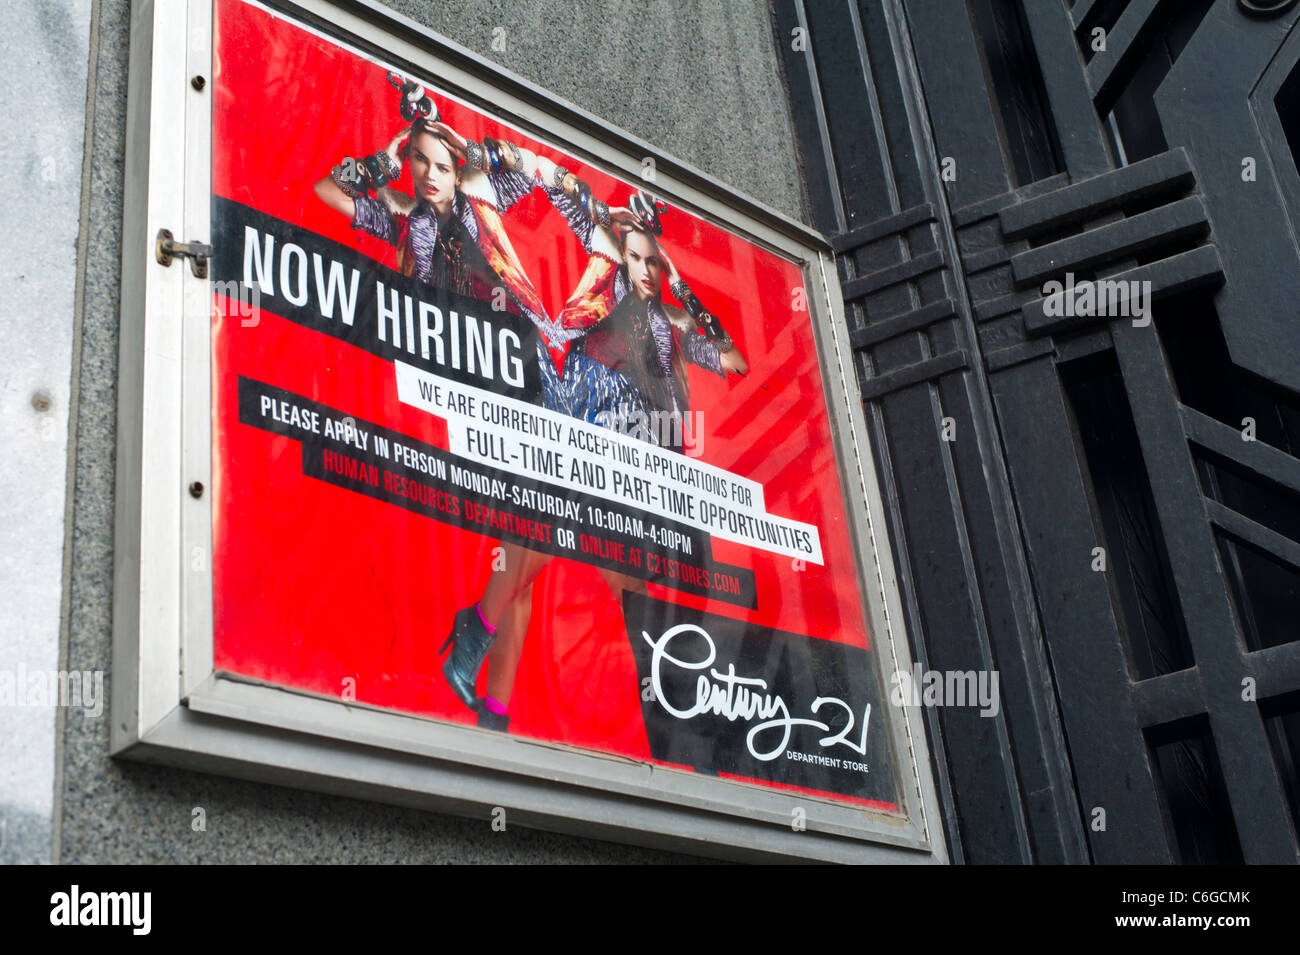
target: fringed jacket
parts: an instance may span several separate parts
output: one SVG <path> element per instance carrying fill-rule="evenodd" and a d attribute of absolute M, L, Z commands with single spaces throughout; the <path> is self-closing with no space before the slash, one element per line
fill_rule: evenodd
<path fill-rule="evenodd" d="M 428 203 L 387 187 L 376 198 L 365 196 L 356 199 L 353 228 L 367 232 L 395 247 L 400 272 L 423 282 L 483 301 L 491 300 L 498 285 L 508 290 L 509 310 L 525 316 L 541 331 L 544 343 L 554 348 L 581 334 L 581 328 L 568 328 L 549 317 L 529 277 L 525 274 L 503 224 L 501 214 L 537 187 L 535 180 L 519 172 L 505 170 L 490 175 L 468 166 L 462 166 L 462 180 L 453 202 L 451 218 L 446 228 L 440 228 L 435 210 Z"/>

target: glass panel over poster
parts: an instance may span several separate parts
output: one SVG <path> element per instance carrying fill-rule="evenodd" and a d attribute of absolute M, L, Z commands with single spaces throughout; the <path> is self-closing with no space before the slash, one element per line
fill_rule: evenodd
<path fill-rule="evenodd" d="M 624 181 L 536 133 L 515 129 L 439 87 L 438 77 L 408 73 L 248 0 L 216 0 L 212 97 L 213 656 L 217 672 L 314 695 L 874 809 L 899 813 L 900 776 L 880 686 L 801 265 L 655 196 L 653 181 Z"/>

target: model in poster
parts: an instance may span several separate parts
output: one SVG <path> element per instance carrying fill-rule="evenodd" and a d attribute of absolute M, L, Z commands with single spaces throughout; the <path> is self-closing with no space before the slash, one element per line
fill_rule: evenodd
<path fill-rule="evenodd" d="M 580 335 L 608 313 L 608 308 L 570 308 L 559 323 L 550 319 L 518 259 L 503 225 L 501 214 L 540 185 L 556 200 L 567 196 L 558 186 L 546 186 L 556 167 L 509 142 L 489 138 L 480 143 L 467 141 L 441 119 L 420 85 L 389 74 L 389 80 L 401 91 L 400 110 L 410 124 L 397 131 L 385 148 L 360 160 L 346 159 L 315 184 L 316 195 L 353 225 L 396 248 L 399 271 L 428 285 L 484 301 L 491 300 L 499 287 L 508 290 L 507 310 L 528 317 L 540 330 L 538 346 L 543 405 L 570 414 L 571 389 L 565 388 L 546 350 Z M 613 271 L 620 246 L 602 202 L 605 223 L 598 229 L 590 223 L 581 237 L 591 259 L 575 295 L 575 301 L 598 300 Z M 466 706 L 476 704 L 472 679 L 480 667 L 488 644 L 475 645 L 473 632 L 458 640 L 444 673 Z M 544 562 L 531 569 L 537 556 L 507 543 L 509 565 L 528 575 L 509 611 L 508 630 L 527 630 L 531 581 Z M 402 194 L 391 185 L 401 177 L 403 160 L 409 165 L 415 195 Z M 627 210 L 614 210 L 615 220 L 628 225 L 633 218 Z M 569 189 L 586 189 L 570 176 Z M 592 212 L 596 210 L 588 189 L 584 195 Z"/>
<path fill-rule="evenodd" d="M 317 196 L 332 209 L 348 217 L 353 227 L 379 238 L 396 249 L 399 272 L 425 283 L 482 301 L 492 301 L 498 287 L 507 290 L 506 310 L 527 317 L 540 331 L 538 350 L 544 403 L 565 411 L 563 396 L 554 390 L 559 377 L 546 351 L 582 334 L 583 329 L 552 320 L 520 263 L 503 224 L 502 214 L 537 187 L 534 154 L 501 140 L 467 141 L 439 117 L 420 85 L 390 75 L 390 80 L 401 89 L 402 118 L 410 120 L 382 150 L 361 159 L 347 158 L 314 185 Z M 415 195 L 400 192 L 391 185 L 401 176 L 403 160 L 409 165 Z"/>
<path fill-rule="evenodd" d="M 346 160 L 315 185 L 317 196 L 359 228 L 395 247 L 400 272 L 430 285 L 486 302 L 500 286 L 509 292 L 508 310 L 528 317 L 541 331 L 538 344 L 544 406 L 628 433 L 633 422 L 668 422 L 666 446 L 679 451 L 690 400 L 684 363 L 689 361 L 719 374 L 746 372 L 745 361 L 684 283 L 654 238 L 660 231 L 656 206 L 636 196 L 630 209 L 613 208 L 593 198 L 586 183 L 546 159 L 502 140 L 467 141 L 443 121 L 416 83 L 401 83 L 403 119 L 410 120 L 381 151 L 360 160 Z M 507 570 L 494 575 L 481 602 L 458 613 L 444 650 L 453 649 L 443 673 L 461 701 L 480 712 L 480 723 L 505 728 L 504 715 L 529 618 L 532 581 L 551 558 L 505 542 Z M 551 320 L 513 250 L 501 214 L 540 185 L 567 220 L 589 255 L 587 269 L 558 320 Z M 493 660 L 488 698 L 478 701 L 474 682 L 499 625 L 505 629 Z M 590 341 L 569 350 L 561 377 L 545 349 L 590 334 Z M 610 588 L 644 590 L 642 581 L 602 570 Z M 687 311 L 663 304 L 659 293 L 665 275 Z M 409 162 L 415 196 L 392 188 Z M 651 429 L 633 435 L 657 441 L 661 431 Z"/>
<path fill-rule="evenodd" d="M 570 348 L 557 390 L 569 414 L 680 451 L 689 405 L 686 362 L 722 375 L 747 372 L 746 362 L 729 337 L 693 294 L 656 238 L 661 232 L 656 205 L 642 197 L 634 197 L 631 209 L 612 209 L 592 198 L 588 187 L 566 170 L 540 157 L 537 172 L 547 193 L 590 255 L 582 281 L 560 315 L 561 324 L 588 329 Z M 479 725 L 504 731 L 509 724 L 508 706 L 531 611 L 532 582 L 552 557 L 506 543 L 506 569 L 493 574 L 479 603 L 457 613 L 448 642 L 455 648 L 443 671 L 461 701 L 477 710 Z M 613 592 L 646 590 L 644 581 L 603 569 L 599 571 Z M 619 231 L 617 260 L 592 247 L 597 238 L 612 227 Z M 490 649 L 487 695 L 480 700 L 475 697 L 478 670 Z M 663 303 L 661 293 L 664 277 L 686 310 Z M 668 423 L 668 428 L 646 427 L 646 422 Z"/>

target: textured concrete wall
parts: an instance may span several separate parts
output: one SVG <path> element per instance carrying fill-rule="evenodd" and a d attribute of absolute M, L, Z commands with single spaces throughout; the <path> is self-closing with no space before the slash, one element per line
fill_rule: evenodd
<path fill-rule="evenodd" d="M 63 595 L 66 492 L 76 285 L 75 261 L 80 209 L 86 76 L 91 0 L 15 0 L 0 7 L 0 115 L 6 116 L 6 132 L 0 143 L 0 180 L 11 183 L 0 236 L 0 450 L 0 652 L 0 863 L 50 862 L 59 709 L 56 673 L 60 668 L 60 611 Z M 81 668 L 75 659 L 66 668 Z"/>
<path fill-rule="evenodd" d="M 751 197 L 796 219 L 805 220 L 801 179 L 788 98 L 774 46 L 775 36 L 767 0 L 538 0 L 534 2 L 390 0 L 387 5 L 552 92 L 692 164 Z M 503 29 L 504 51 L 492 49 L 494 30 Z"/>
<path fill-rule="evenodd" d="M 792 124 L 765 0 L 643 2 L 589 0 L 420 2 L 393 0 L 393 8 L 693 164 L 739 190 L 796 218 L 805 219 Z M 486 820 L 469 820 L 108 759 L 108 723 L 71 713 L 66 720 L 63 787 L 57 811 L 59 861 L 70 862 L 565 862 L 690 861 L 669 854 L 515 828 L 494 834 Z M 128 9 L 125 0 L 100 0 L 92 27 L 92 143 L 88 157 L 92 185 L 86 196 L 89 228 L 80 372 L 73 377 L 81 399 L 75 438 L 75 483 L 68 657 L 80 667 L 109 670 L 113 565 L 113 509 L 119 269 L 126 111 Z M 206 832 L 191 831 L 191 810 L 205 808 Z M 506 50 L 492 50 L 493 29 L 505 28 Z"/>

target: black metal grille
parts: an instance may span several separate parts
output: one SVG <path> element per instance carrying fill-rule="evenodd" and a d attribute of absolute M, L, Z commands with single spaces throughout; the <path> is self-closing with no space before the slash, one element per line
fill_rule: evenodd
<path fill-rule="evenodd" d="M 1300 328 L 1300 257 L 1290 203 L 1300 179 L 1292 143 L 1300 140 L 1298 7 L 1275 17 L 1246 17 L 1234 2 L 1166 0 L 837 0 L 775 0 L 776 37 L 784 53 L 816 221 L 837 249 L 849 332 L 885 492 L 914 655 L 926 669 L 999 669 L 1003 709 L 994 719 L 970 709 L 929 709 L 926 720 L 953 859 L 968 861 L 1076 861 L 1295 862 L 1300 680 Z M 1150 282 L 1153 317 L 1058 313 L 1043 286 L 1069 282 Z"/>

